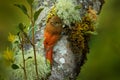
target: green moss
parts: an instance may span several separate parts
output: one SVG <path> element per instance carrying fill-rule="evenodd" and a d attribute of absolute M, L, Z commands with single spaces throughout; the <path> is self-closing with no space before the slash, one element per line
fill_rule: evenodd
<path fill-rule="evenodd" d="M 62 19 L 65 24 L 70 25 L 71 23 L 75 23 L 76 21 L 80 21 L 81 18 L 79 9 L 75 9 L 75 8 L 77 4 L 74 3 L 77 3 L 73 0 L 58 0 L 57 4 L 56 5 L 57 15 Z"/>
<path fill-rule="evenodd" d="M 48 14 L 46 22 L 47 21 L 48 23 L 48 21 L 52 16 L 57 15 L 63 20 L 64 24 L 69 25 L 72 23 L 73 23 L 77 22 L 81 20 L 80 13 L 80 9 L 75 9 L 76 7 L 75 1 L 71 0 L 58 0 L 60 1 L 56 1 L 58 2 L 53 6 Z"/>

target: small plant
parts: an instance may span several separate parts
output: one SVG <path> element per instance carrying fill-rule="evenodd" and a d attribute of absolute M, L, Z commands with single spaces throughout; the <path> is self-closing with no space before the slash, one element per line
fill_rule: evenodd
<path fill-rule="evenodd" d="M 35 20 L 36 21 L 40 13 L 43 9 L 43 8 L 38 9 L 40 10 L 34 11 L 33 5 L 34 1 L 35 0 L 27 0 L 28 3 L 30 8 L 30 14 L 28 14 L 28 10 L 27 9 L 24 5 L 20 4 L 22 5 L 18 4 L 15 4 L 15 6 L 16 6 L 22 10 L 25 15 L 29 18 L 31 24 L 32 32 L 32 42 L 27 35 L 28 34 L 24 32 L 24 28 L 25 28 L 22 23 L 19 24 L 19 28 L 21 33 L 22 33 L 22 34 L 21 38 L 22 36 L 21 41 L 21 46 L 23 58 L 23 62 L 24 68 L 23 67 L 24 71 L 25 75 L 26 75 L 25 62 L 24 55 L 23 51 L 24 53 L 23 47 L 24 43 L 24 39 L 23 36 L 26 37 L 27 41 L 29 41 L 29 42 L 32 46 L 33 47 L 34 55 L 35 67 L 37 80 L 39 79 L 38 74 L 38 69 L 37 64 L 36 53 L 35 40 L 35 31 L 34 33 L 35 29 L 34 31 L 35 24 Z M 28 77 L 24 77 L 26 78 Z"/>
<path fill-rule="evenodd" d="M 18 24 L 18 26 L 19 30 L 17 35 L 12 35 L 14 34 L 9 33 L 8 39 L 11 43 L 12 44 L 12 48 L 11 49 L 7 48 L 8 49 L 4 52 L 3 57 L 8 66 L 11 66 L 9 78 L 11 80 L 35 80 L 46 79 L 49 74 L 50 70 L 50 66 L 48 65 L 46 65 L 44 56 L 39 53 L 41 52 L 36 51 L 35 38 L 35 34 L 36 22 L 38 18 L 39 15 L 43 9 L 44 8 L 35 9 L 34 0 L 26 0 L 29 5 L 29 7 L 28 9 L 25 5 L 21 4 L 13 4 L 17 7 L 27 16 L 30 22 L 30 26 L 26 26 L 25 24 L 21 23 Z M 25 45 L 28 45 L 29 49 L 26 49 Z M 29 31 L 30 31 L 32 36 L 27 35 L 30 34 Z"/>

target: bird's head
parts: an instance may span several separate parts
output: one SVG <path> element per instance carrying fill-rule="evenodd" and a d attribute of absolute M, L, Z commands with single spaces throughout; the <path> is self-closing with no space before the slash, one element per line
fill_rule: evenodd
<path fill-rule="evenodd" d="M 62 21 L 58 16 L 54 16 L 49 20 L 51 21 L 49 21 L 51 25 L 53 25 L 55 27 L 62 27 Z"/>

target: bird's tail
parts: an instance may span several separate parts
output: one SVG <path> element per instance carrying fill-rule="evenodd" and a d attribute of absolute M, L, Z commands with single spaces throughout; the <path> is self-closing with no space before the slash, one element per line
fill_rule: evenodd
<path fill-rule="evenodd" d="M 53 53 L 53 48 L 50 48 L 50 49 L 46 51 L 46 60 L 50 62 L 50 65 L 52 65 L 53 61 L 53 57 L 52 59 Z"/>

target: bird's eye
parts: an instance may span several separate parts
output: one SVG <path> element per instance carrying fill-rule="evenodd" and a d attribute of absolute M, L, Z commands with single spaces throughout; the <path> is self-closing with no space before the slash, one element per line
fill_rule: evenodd
<path fill-rule="evenodd" d="M 50 22 L 50 24 L 54 25 L 54 22 Z"/>
<path fill-rule="evenodd" d="M 55 22 L 56 25 L 58 22 Z"/>

